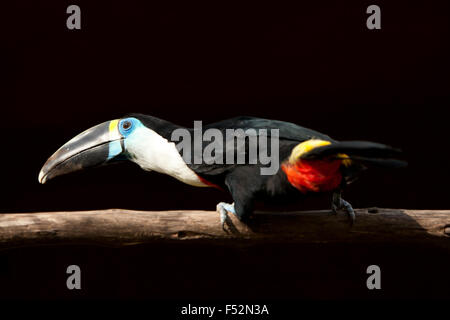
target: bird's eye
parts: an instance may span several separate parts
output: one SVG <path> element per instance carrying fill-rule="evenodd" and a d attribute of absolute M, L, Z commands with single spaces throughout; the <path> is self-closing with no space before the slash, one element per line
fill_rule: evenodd
<path fill-rule="evenodd" d="M 130 121 L 124 121 L 122 125 L 122 126 L 124 130 L 128 130 L 132 125 Z"/>

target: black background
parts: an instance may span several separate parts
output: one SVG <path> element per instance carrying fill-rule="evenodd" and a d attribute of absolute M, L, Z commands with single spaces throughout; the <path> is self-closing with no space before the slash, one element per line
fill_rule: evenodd
<path fill-rule="evenodd" d="M 395 172 L 371 171 L 345 194 L 354 207 L 372 206 L 423 209 L 448 209 L 448 158 L 447 110 L 450 102 L 449 75 L 450 3 L 446 1 L 297 1 L 292 3 L 223 1 L 190 2 L 102 1 L 20 1 L 2 3 L 0 14 L 0 92 L 2 147 L 0 162 L 2 186 L 0 211 L 7 213 L 17 212 L 121 208 L 151 210 L 189 209 L 214 209 L 217 202 L 230 200 L 228 195 L 217 190 L 191 187 L 163 175 L 144 172 L 132 163 L 106 167 L 59 178 L 42 186 L 37 178 L 41 165 L 62 144 L 86 128 L 134 112 L 149 114 L 191 127 L 194 120 L 215 121 L 239 115 L 250 115 L 289 121 L 326 133 L 338 140 L 355 139 L 386 143 L 403 149 L 409 164 L 408 169 Z M 306 267 L 300 254 L 291 256 L 298 248 L 280 245 L 266 248 L 247 248 L 244 243 L 242 251 L 201 245 L 113 249 L 85 246 L 20 249 L 3 252 L 0 259 L 1 297 L 180 297 L 305 298 L 372 297 L 365 288 L 365 269 L 373 260 L 371 255 L 355 258 L 350 247 L 344 256 L 328 258 L 317 248 L 303 248 L 307 257 L 324 263 L 320 269 Z M 449 296 L 443 287 L 430 295 L 434 282 L 448 285 L 449 279 L 433 273 L 436 269 L 449 267 L 448 253 L 440 266 L 427 266 L 425 249 L 405 249 L 396 246 L 390 253 L 378 248 L 368 248 L 391 272 L 387 279 L 401 279 L 383 292 L 388 297 Z M 75 294 L 65 289 L 65 266 L 78 263 L 86 273 L 85 289 Z M 66 25 L 66 7 L 71 4 L 80 5 L 82 13 L 82 30 L 67 30 Z M 382 30 L 366 29 L 366 7 L 371 4 L 380 5 L 382 12 Z M 237 290 L 221 288 L 220 276 L 228 274 L 249 280 Z M 400 251 L 419 265 L 405 274 L 405 266 L 398 265 Z M 328 208 L 329 199 L 316 199 L 296 208 Z M 408 287 L 410 277 L 418 278 L 419 286 Z M 338 263 L 352 258 L 350 270 Z M 108 285 L 112 277 L 118 281 L 114 290 Z M 145 280 L 150 273 L 154 280 Z"/>

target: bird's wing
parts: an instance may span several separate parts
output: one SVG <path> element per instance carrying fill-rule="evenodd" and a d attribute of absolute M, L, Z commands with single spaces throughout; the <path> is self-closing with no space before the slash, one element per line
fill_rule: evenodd
<path fill-rule="evenodd" d="M 256 130 L 267 129 L 269 135 L 271 129 L 278 129 L 280 139 L 292 140 L 300 142 L 311 139 L 319 139 L 333 141 L 328 135 L 288 122 L 247 116 L 241 116 L 209 124 L 204 126 L 205 129 L 211 128 L 226 129 L 254 129 Z"/>
<path fill-rule="evenodd" d="M 266 154 L 271 155 L 271 147 L 272 129 L 278 130 L 278 137 L 274 137 L 278 139 L 279 151 L 279 161 L 283 160 L 289 155 L 284 151 L 290 151 L 294 146 L 300 142 L 311 139 L 319 139 L 333 141 L 330 137 L 322 133 L 287 122 L 253 117 L 241 116 L 206 125 L 203 127 L 203 131 L 210 129 L 217 129 L 221 132 L 224 139 L 223 147 L 214 154 L 215 159 L 223 159 L 223 163 L 217 163 L 210 159 L 206 159 L 204 154 L 202 163 L 196 164 L 192 161 L 188 164 L 191 169 L 198 174 L 211 176 L 220 175 L 227 172 L 232 168 L 238 165 L 236 154 L 244 149 L 239 149 L 234 136 L 225 134 L 227 129 L 241 129 L 245 132 L 246 136 L 255 136 L 259 143 L 262 136 L 267 136 L 267 147 L 258 143 L 258 152 L 260 147 L 267 148 Z M 253 154 L 249 151 L 249 139 L 245 139 L 245 164 L 254 164 L 262 166 L 259 160 L 259 153 Z M 236 153 L 234 163 L 226 163 L 226 153 L 232 150 Z M 204 141 L 202 145 L 203 149 L 210 143 L 209 141 Z M 255 131 L 246 131 L 251 128 Z"/>

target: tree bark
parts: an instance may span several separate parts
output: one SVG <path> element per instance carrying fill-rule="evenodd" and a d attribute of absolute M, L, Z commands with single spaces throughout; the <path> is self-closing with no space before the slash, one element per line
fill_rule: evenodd
<path fill-rule="evenodd" d="M 356 210 L 356 223 L 351 227 L 344 212 L 334 215 L 329 211 L 255 213 L 248 224 L 242 224 L 230 213 L 224 230 L 221 226 L 218 213 L 210 211 L 137 211 L 117 209 L 75 212 L 55 212 L 0 214 L 0 249 L 15 247 L 46 244 L 61 244 L 70 243 L 120 246 L 163 241 L 213 241 L 234 245 L 242 242 L 234 240 L 279 242 L 318 243 L 366 242 L 374 243 L 401 242 L 431 242 L 450 249 L 450 210 L 414 210 L 373 208 Z"/>

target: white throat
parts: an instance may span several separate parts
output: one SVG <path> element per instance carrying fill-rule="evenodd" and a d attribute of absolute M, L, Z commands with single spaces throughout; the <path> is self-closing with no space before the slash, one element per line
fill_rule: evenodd
<path fill-rule="evenodd" d="M 138 127 L 125 141 L 126 149 L 132 156 L 131 160 L 139 165 L 143 169 L 148 171 L 152 170 L 169 175 L 187 184 L 200 187 L 208 186 L 201 181 L 197 175 L 186 164 L 176 148 L 175 143 L 169 141 L 158 134 L 154 131 L 146 127 Z"/>

